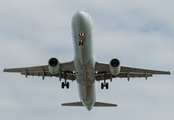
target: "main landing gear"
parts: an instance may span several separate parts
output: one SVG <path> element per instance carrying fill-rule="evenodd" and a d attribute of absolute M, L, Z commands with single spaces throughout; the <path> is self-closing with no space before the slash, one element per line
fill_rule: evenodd
<path fill-rule="evenodd" d="M 61 86 L 63 90 L 64 89 L 65 85 L 68 90 L 69 88 L 69 82 L 62 82 Z"/>
<path fill-rule="evenodd" d="M 67 72 L 65 70 L 63 77 L 65 81 L 66 82 L 62 82 L 61 87 L 63 89 L 64 89 L 65 85 L 68 90 L 69 88 L 69 82 L 67 82 Z M 61 82 L 61 74 L 62 76 L 61 72 L 59 76 L 60 80 Z"/>
<path fill-rule="evenodd" d="M 101 83 L 101 88 L 102 90 L 105 86 L 107 90 L 109 88 L 109 84 L 104 82 L 105 83 Z"/>

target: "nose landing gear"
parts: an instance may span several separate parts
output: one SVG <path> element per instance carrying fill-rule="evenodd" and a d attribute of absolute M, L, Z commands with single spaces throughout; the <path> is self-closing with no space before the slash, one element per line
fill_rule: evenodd
<path fill-rule="evenodd" d="M 79 46 L 83 46 L 83 41 L 81 41 L 83 40 L 79 41 Z"/>
<path fill-rule="evenodd" d="M 80 33 L 79 36 L 79 46 L 83 46 L 83 42 L 85 38 L 85 33 Z"/>

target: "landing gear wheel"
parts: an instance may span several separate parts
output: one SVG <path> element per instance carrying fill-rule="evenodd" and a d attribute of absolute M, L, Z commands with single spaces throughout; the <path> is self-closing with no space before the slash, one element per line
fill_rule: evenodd
<path fill-rule="evenodd" d="M 61 85 L 61 86 L 63 90 L 65 85 L 63 81 Z"/>
<path fill-rule="evenodd" d="M 109 88 L 109 84 L 107 82 L 105 86 L 106 88 L 107 90 Z"/>
<path fill-rule="evenodd" d="M 102 82 L 101 84 L 101 89 L 105 88 L 104 87 L 104 84 Z"/>
<path fill-rule="evenodd" d="M 67 89 L 69 89 L 69 82 L 67 82 L 66 85 Z"/>

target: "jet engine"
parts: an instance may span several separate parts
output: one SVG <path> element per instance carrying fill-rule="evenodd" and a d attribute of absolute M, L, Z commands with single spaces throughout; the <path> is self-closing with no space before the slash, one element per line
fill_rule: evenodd
<path fill-rule="evenodd" d="M 113 75 L 118 75 L 120 72 L 120 61 L 117 59 L 115 58 L 111 60 L 109 64 L 110 73 Z"/>
<path fill-rule="evenodd" d="M 50 60 L 49 58 L 48 64 L 48 68 L 50 73 L 54 75 L 57 74 L 58 74 L 60 66 L 60 65 L 59 61 L 55 58 L 51 58 Z"/>

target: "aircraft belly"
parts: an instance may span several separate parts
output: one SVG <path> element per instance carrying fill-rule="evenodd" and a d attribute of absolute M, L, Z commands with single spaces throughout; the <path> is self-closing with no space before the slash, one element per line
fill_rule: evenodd
<path fill-rule="evenodd" d="M 78 59 L 74 60 L 75 69 L 76 73 L 76 77 L 77 83 L 82 84 L 87 84 L 89 85 L 94 84 L 95 80 L 95 61 L 93 57 L 92 57 L 86 65 L 81 64 L 81 63 Z"/>
<path fill-rule="evenodd" d="M 92 109 L 93 106 L 96 100 L 96 99 L 95 84 L 90 85 L 80 84 L 78 85 L 79 95 L 80 99 L 85 107 L 88 109 Z"/>
<path fill-rule="evenodd" d="M 88 110 L 92 109 L 96 99 L 95 86 L 95 63 L 96 63 L 94 55 L 93 42 L 93 23 L 91 18 L 88 13 L 83 12 L 79 12 L 73 16 L 72 23 L 72 35 L 74 47 L 75 56 L 74 57 L 74 64 L 76 76 L 76 80 L 78 84 L 79 96 L 83 104 Z M 84 34 L 84 38 L 82 40 L 80 34 Z"/>
<path fill-rule="evenodd" d="M 86 65 L 81 64 L 81 62 L 77 59 L 74 60 L 75 69 L 76 71 L 76 80 L 78 84 L 78 88 L 79 94 L 80 99 L 85 107 L 89 110 L 91 110 L 96 100 L 95 83 L 95 61 L 93 56 Z"/>

